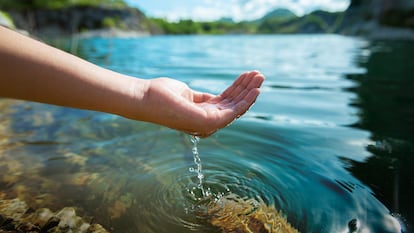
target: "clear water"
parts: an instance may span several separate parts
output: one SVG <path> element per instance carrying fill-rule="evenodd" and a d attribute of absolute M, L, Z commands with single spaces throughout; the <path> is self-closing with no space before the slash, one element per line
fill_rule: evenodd
<path fill-rule="evenodd" d="M 202 173 L 202 168 L 201 159 L 198 150 L 198 145 L 200 138 L 196 136 L 191 136 L 191 142 L 193 143 L 192 154 L 193 152 L 194 162 L 197 168 L 189 168 L 190 172 L 195 172 L 199 181 L 199 182 L 198 186 L 201 188 L 203 184 L 203 180 L 204 176 Z"/>
<path fill-rule="evenodd" d="M 189 192 L 193 194 L 196 199 L 202 199 L 209 196 L 209 193 L 204 188 L 203 182 L 204 176 L 202 173 L 202 167 L 200 155 L 198 151 L 198 144 L 200 140 L 201 139 L 197 136 L 191 136 L 191 141 L 193 144 L 192 151 L 195 168 L 190 166 L 189 171 L 195 173 L 196 176 L 198 180 L 198 182 L 197 186 L 189 188 Z M 198 189 L 199 191 L 199 195 L 196 194 Z"/>
<path fill-rule="evenodd" d="M 168 36 L 123 39 L 119 38 L 105 39 L 92 38 L 69 42 L 56 42 L 61 46 L 92 62 L 126 74 L 145 78 L 168 76 L 182 80 L 194 89 L 218 93 L 226 87 L 243 71 L 255 69 L 262 71 L 267 77 L 260 97 L 248 113 L 229 126 L 197 144 L 197 151 L 202 157 L 202 176 L 197 176 L 197 168 L 194 163 L 193 144 L 187 135 L 155 125 L 127 120 L 113 115 L 25 102 L 9 104 L 2 99 L 0 146 L 1 165 L 0 178 L 0 193 L 7 198 L 20 197 L 34 207 L 47 207 L 53 210 L 69 206 L 76 206 L 78 215 L 91 218 L 113 232 L 218 232 L 200 214 L 200 197 L 205 192 L 219 196 L 231 193 L 264 201 L 282 211 L 290 223 L 302 232 L 347 232 L 347 222 L 355 218 L 364 232 L 399 232 L 400 225 L 409 233 L 414 222 L 413 190 L 414 186 L 414 97 L 413 62 L 414 46 L 412 42 L 370 41 L 364 39 L 331 35 L 293 35 L 289 36 Z"/>

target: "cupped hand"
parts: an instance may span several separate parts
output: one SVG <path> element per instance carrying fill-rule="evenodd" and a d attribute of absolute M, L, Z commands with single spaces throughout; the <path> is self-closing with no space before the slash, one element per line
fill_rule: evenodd
<path fill-rule="evenodd" d="M 194 135 L 202 137 L 209 136 L 218 130 L 228 125 L 237 118 L 244 114 L 253 104 L 260 92 L 260 87 L 265 78 L 259 71 L 252 71 L 241 74 L 223 93 L 216 95 L 208 93 L 198 92 L 191 89 L 184 83 L 170 78 L 159 78 L 151 80 L 146 98 L 151 105 L 150 117 L 149 121 L 159 124 Z"/>

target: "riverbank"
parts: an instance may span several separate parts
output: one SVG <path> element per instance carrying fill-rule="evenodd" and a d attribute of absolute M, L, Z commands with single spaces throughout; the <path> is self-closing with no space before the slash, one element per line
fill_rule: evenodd
<path fill-rule="evenodd" d="M 339 34 L 354 36 L 359 36 L 364 37 L 368 39 L 375 40 L 414 40 L 414 30 L 409 28 L 393 27 L 381 25 L 374 21 L 363 22 L 350 26 Z"/>
<path fill-rule="evenodd" d="M 90 30 L 85 32 L 81 32 L 73 35 L 72 36 L 79 38 L 103 37 L 105 38 L 110 37 L 125 38 L 129 38 L 144 37 L 149 36 L 152 34 L 150 32 L 140 31 L 130 31 L 122 30 L 114 28 L 107 28 L 109 29 L 104 29 Z"/>
<path fill-rule="evenodd" d="M 73 6 L 57 9 L 41 9 L 19 10 L 9 10 L 1 16 L 0 23 L 8 27 L 25 31 L 34 36 L 40 38 L 49 37 L 71 36 L 75 35 L 90 36 L 126 36 L 131 37 L 147 35 L 160 33 L 156 25 L 152 24 L 150 20 L 138 9 L 130 7 L 114 8 L 99 6 L 82 6 Z"/>
<path fill-rule="evenodd" d="M 194 22 L 190 20 L 182 20 L 178 24 L 149 18 L 138 9 L 126 6 L 122 7 L 86 6 L 76 5 L 58 9 L 52 9 L 8 10 L 0 14 L 0 24 L 39 38 L 50 38 L 74 36 L 79 37 L 139 37 L 157 34 L 230 34 L 234 33 L 239 34 L 316 34 L 330 33 L 345 35 L 365 37 L 371 39 L 414 40 L 414 28 L 410 23 L 409 12 L 410 6 L 399 10 L 392 8 L 393 14 L 401 15 L 399 23 L 390 20 L 387 16 L 391 10 L 387 9 L 382 12 L 373 12 L 369 6 L 352 4 L 345 12 L 330 13 L 323 11 L 316 11 L 301 17 L 292 17 L 287 20 L 280 21 L 264 17 L 258 20 L 259 23 L 250 22 L 236 23 L 237 22 L 227 23 L 227 30 L 215 30 L 220 25 L 219 21 L 215 22 Z M 173 33 L 166 29 L 173 25 L 181 33 Z M 194 28 L 211 28 L 211 33 L 194 29 Z M 263 23 L 267 25 L 268 31 L 262 28 Z"/>

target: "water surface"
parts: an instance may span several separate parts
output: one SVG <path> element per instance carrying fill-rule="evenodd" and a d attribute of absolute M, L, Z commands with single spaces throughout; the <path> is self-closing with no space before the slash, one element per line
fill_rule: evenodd
<path fill-rule="evenodd" d="M 243 71 L 258 69 L 267 76 L 261 95 L 248 113 L 228 127 L 199 142 L 198 148 L 203 170 L 203 184 L 214 194 L 234 194 L 263 201 L 284 213 L 291 224 L 302 232 L 346 232 L 349 220 L 357 219 L 360 228 L 369 232 L 401 232 L 401 227 L 408 233 L 414 218 L 413 190 L 414 186 L 414 125 L 413 62 L 414 46 L 412 42 L 369 41 L 364 39 L 331 35 L 293 35 L 289 36 L 164 36 L 139 38 L 81 39 L 59 45 L 96 64 L 127 74 L 143 78 L 166 76 L 180 79 L 196 90 L 220 93 Z M 67 206 L 75 206 L 79 215 L 92 218 L 113 232 L 220 232 L 200 216 L 197 201 L 188 190 L 198 185 L 200 179 L 188 169 L 194 166 L 191 141 L 188 135 L 155 125 L 133 121 L 107 114 L 26 102 L 19 102 L 1 107 L 0 121 L 4 129 L 0 135 L 2 164 L 0 188 L 2 195 L 9 198 L 18 196 L 34 207 L 57 209 Z"/>

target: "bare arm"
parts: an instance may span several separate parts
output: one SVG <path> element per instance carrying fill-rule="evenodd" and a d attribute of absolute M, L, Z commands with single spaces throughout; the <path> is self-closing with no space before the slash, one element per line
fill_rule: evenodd
<path fill-rule="evenodd" d="M 1 68 L 0 81 L 0 96 L 15 98 L 70 107 L 117 113 L 120 114 L 127 109 L 129 104 L 132 104 L 131 87 L 136 80 L 102 68 L 62 51 L 4 28 L 0 27 L 0 64 Z M 146 86 L 146 81 L 140 80 L 143 90 Z"/>
<path fill-rule="evenodd" d="M 259 88 L 264 79 L 260 73 L 255 71 L 242 74 L 229 88 L 220 95 L 215 96 L 208 93 L 200 93 L 192 90 L 182 82 L 173 79 L 165 78 L 146 80 L 120 74 L 100 67 L 67 53 L 7 29 L 0 26 L 0 96 L 39 102 L 76 108 L 92 110 L 116 114 L 136 120 L 151 122 L 175 129 L 202 136 L 208 136 L 217 130 L 224 127 L 248 110 L 255 100 L 259 93 Z"/>

